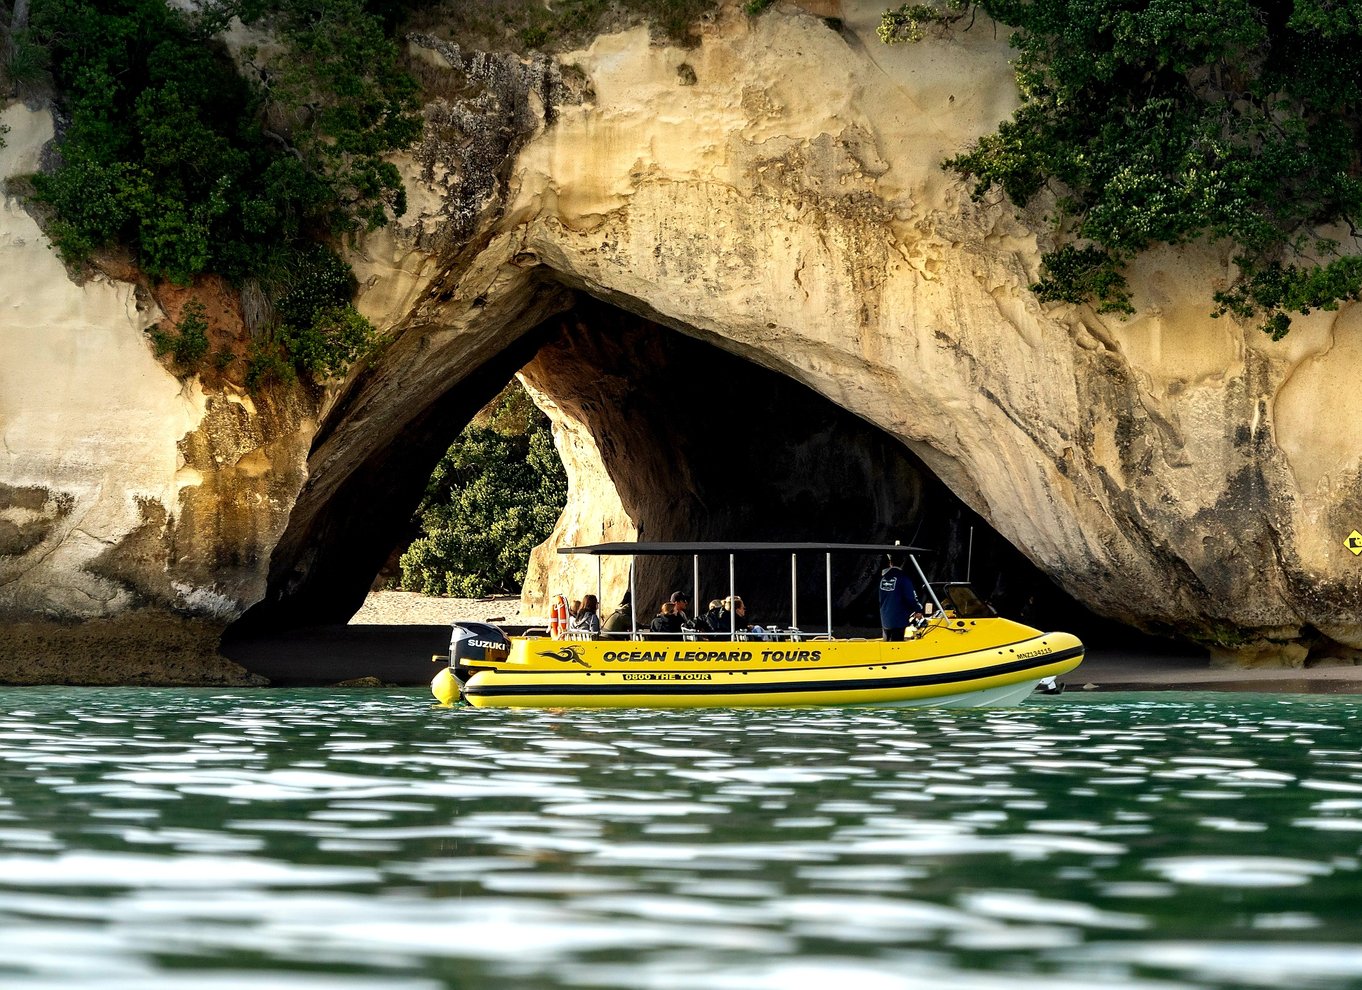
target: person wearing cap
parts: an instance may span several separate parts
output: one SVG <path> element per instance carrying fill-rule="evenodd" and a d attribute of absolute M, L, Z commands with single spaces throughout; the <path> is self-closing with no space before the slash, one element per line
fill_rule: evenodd
<path fill-rule="evenodd" d="M 683 623 L 689 621 L 689 614 L 690 600 L 689 596 L 686 592 L 678 590 L 671 594 L 670 599 L 679 622 Z"/>
<path fill-rule="evenodd" d="M 879 600 L 884 641 L 903 642 L 906 628 L 910 620 L 922 617 L 922 608 L 912 587 L 911 581 L 900 565 L 900 561 L 891 556 L 887 560 L 889 566 L 881 573 L 879 585 Z"/>

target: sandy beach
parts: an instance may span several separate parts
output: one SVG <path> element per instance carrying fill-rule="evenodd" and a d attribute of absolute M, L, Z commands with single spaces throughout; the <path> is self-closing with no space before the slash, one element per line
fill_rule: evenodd
<path fill-rule="evenodd" d="M 369 593 L 363 606 L 350 620 L 349 625 L 379 625 L 448 624 L 456 618 L 501 621 L 511 625 L 531 624 L 535 617 L 522 615 L 520 598 L 513 596 L 502 596 L 474 599 L 431 597 L 412 592 L 396 591 L 378 591 Z"/>

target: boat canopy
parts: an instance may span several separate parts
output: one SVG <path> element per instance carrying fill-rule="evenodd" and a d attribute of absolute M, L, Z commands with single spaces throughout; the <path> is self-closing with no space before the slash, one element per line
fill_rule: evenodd
<path fill-rule="evenodd" d="M 653 556 L 716 553 L 722 554 L 741 553 L 758 553 L 841 552 L 894 554 L 899 553 L 930 553 L 924 548 L 895 544 L 872 544 L 748 542 L 615 542 L 588 546 L 561 547 L 556 551 L 560 554 L 585 554 L 599 556 Z"/>
<path fill-rule="evenodd" d="M 581 554 L 595 556 L 597 560 L 597 599 L 601 598 L 602 586 L 601 558 L 607 556 L 649 556 L 690 555 L 693 559 L 694 604 L 700 604 L 699 556 L 706 554 L 723 554 L 729 558 L 729 597 L 736 596 L 735 557 L 741 554 L 790 553 L 791 590 L 790 627 L 798 629 L 797 590 L 797 558 L 799 553 L 822 553 L 825 557 L 826 636 L 833 639 L 832 606 L 832 554 L 842 552 L 868 554 L 906 555 L 940 611 L 942 606 L 916 559 L 916 554 L 932 552 L 923 548 L 898 544 L 868 543 L 847 544 L 841 543 L 721 542 L 616 542 L 593 545 L 558 548 L 558 554 Z M 635 567 L 632 558 L 629 566 L 630 634 L 634 639 L 639 635 L 635 588 Z M 736 616 L 730 611 L 730 635 L 736 638 Z"/>

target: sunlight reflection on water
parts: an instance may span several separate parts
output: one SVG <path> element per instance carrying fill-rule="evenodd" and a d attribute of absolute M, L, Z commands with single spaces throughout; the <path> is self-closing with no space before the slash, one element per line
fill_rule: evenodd
<path fill-rule="evenodd" d="M 1348 699 L 1213 695 L 1046 698 L 1015 711 L 777 711 L 508 713 L 433 709 L 417 691 L 255 692 L 26 689 L 0 691 L 0 986 L 45 987 L 275 987 L 824 987 L 831 978 L 861 988 L 1362 986 L 1362 929 L 1355 912 L 1362 834 L 1362 723 Z"/>

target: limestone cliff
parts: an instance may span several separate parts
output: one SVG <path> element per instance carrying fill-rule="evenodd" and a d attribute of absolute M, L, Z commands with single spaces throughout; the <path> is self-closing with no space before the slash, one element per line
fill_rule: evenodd
<path fill-rule="evenodd" d="M 16 202 L 6 199 L 0 273 L 7 291 L 0 359 L 0 616 L 113 617 L 146 607 L 218 621 L 234 615 L 332 617 L 355 605 L 401 524 L 374 508 L 407 504 L 456 423 L 550 341 L 553 317 L 584 293 L 794 380 L 899 442 L 1033 562 L 1096 611 L 1142 627 L 1192 635 L 1242 662 L 1293 663 L 1362 649 L 1362 564 L 1344 541 L 1362 522 L 1362 394 L 1350 384 L 1359 359 L 1358 306 L 1298 319 L 1283 343 L 1209 313 L 1211 289 L 1231 277 L 1226 253 L 1200 246 L 1151 252 L 1130 273 L 1138 315 L 1126 320 L 1039 302 L 1028 291 L 1047 237 L 1044 219 L 999 201 L 977 202 L 939 163 L 1006 117 L 1016 105 L 1004 30 L 981 24 L 953 38 L 889 49 L 874 38 L 881 3 L 844 3 L 834 22 L 782 3 L 755 19 L 726 6 L 687 50 L 653 42 L 642 28 L 597 38 L 589 48 L 554 59 L 485 55 L 424 35 L 408 42 L 429 77 L 426 143 L 402 161 L 412 212 L 354 248 L 363 308 L 389 338 L 382 353 L 312 410 L 299 398 L 266 416 L 245 396 L 179 383 L 152 359 L 139 331 L 153 318 L 126 284 L 71 285 Z M 575 484 L 564 525 L 593 539 L 658 531 L 658 519 L 629 517 L 629 497 L 593 466 L 602 418 L 581 411 L 581 378 L 557 388 L 552 363 L 542 356 L 527 376 L 552 415 Z M 45 117 L 12 106 L 8 172 L 33 168 Z M 532 600 L 546 591 L 545 557 L 530 578 Z"/>
<path fill-rule="evenodd" d="M 214 657 L 221 630 L 265 590 L 264 567 L 305 474 L 306 448 L 315 426 L 307 401 L 256 400 L 235 388 L 206 392 L 197 378 L 182 383 L 155 358 L 143 330 L 164 316 L 144 287 L 100 276 L 76 285 L 16 196 L 6 194 L 0 217 L 0 448 L 0 680 L 11 682 L 154 683 L 250 683 L 244 671 Z M 12 104 L 0 118 L 10 129 L 0 155 L 0 175 L 33 173 L 53 132 L 50 114 Z"/>

